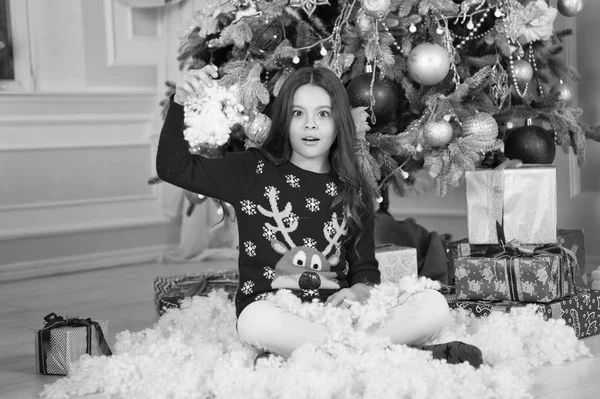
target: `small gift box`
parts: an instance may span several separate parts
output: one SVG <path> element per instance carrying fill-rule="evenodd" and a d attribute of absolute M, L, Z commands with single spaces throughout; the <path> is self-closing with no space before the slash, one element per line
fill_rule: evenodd
<path fill-rule="evenodd" d="M 174 286 L 179 282 L 186 281 L 197 281 L 203 277 L 198 274 L 183 274 L 179 275 L 159 276 L 155 278 L 153 286 L 154 288 L 154 298 L 156 310 L 160 315 L 160 299 Z"/>
<path fill-rule="evenodd" d="M 161 315 L 165 313 L 166 309 L 173 308 L 179 308 L 184 299 L 194 296 L 199 296 L 206 295 L 210 292 L 217 289 L 224 289 L 231 300 L 234 296 L 238 286 L 239 278 L 237 271 L 227 271 L 225 272 L 210 272 L 203 274 L 181 275 L 162 276 L 156 277 L 154 281 L 155 301 L 157 312 Z"/>
<path fill-rule="evenodd" d="M 474 301 L 459 301 L 449 302 L 449 306 L 452 308 L 464 309 L 475 316 L 480 317 L 487 317 L 493 312 L 510 312 L 514 307 L 531 306 L 536 307 L 537 313 L 541 314 L 545 320 L 554 319 L 564 319 L 567 325 L 571 326 L 574 330 L 577 337 L 581 338 L 593 335 L 598 334 L 599 330 L 600 316 L 600 291 L 592 290 L 582 290 L 576 295 L 567 297 L 559 300 L 544 304 L 539 303 L 531 304 L 516 302 L 496 302 Z"/>
<path fill-rule="evenodd" d="M 67 375 L 72 363 L 79 359 L 81 355 L 88 354 L 93 356 L 102 355 L 110 356 L 112 353 L 105 337 L 108 332 L 107 320 L 94 321 L 90 319 L 64 318 L 52 313 L 43 318 L 46 322 L 43 328 L 35 332 L 35 353 L 36 371 L 42 374 L 51 375 Z"/>
<path fill-rule="evenodd" d="M 161 315 L 165 313 L 167 309 L 174 308 L 179 308 L 184 299 L 201 294 L 206 288 L 207 283 L 205 277 L 191 278 L 187 278 L 178 282 L 165 293 L 159 300 L 159 314 Z"/>
<path fill-rule="evenodd" d="M 465 172 L 469 243 L 474 244 L 491 244 L 496 245 L 501 242 L 517 241 L 525 245 L 556 244 L 557 214 L 556 171 L 553 165 L 525 165 L 519 168 L 498 170 L 486 169 Z"/>
<path fill-rule="evenodd" d="M 384 245 L 376 248 L 375 252 L 375 256 L 379 263 L 379 268 L 381 275 L 381 282 L 398 282 L 402 277 L 418 275 L 417 254 L 416 248 L 404 247 L 393 245 Z"/>
<path fill-rule="evenodd" d="M 549 302 L 576 293 L 576 288 L 574 276 L 577 271 L 577 261 L 573 254 L 567 249 L 555 246 L 541 247 L 529 251 L 524 248 L 505 247 L 497 250 L 493 247 L 488 248 L 488 252 L 484 254 L 458 258 L 455 262 L 455 277 L 457 300 L 502 300 L 526 302 Z"/>

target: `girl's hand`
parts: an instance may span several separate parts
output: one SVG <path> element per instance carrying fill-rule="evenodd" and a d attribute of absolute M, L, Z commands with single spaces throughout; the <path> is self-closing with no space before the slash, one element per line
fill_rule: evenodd
<path fill-rule="evenodd" d="M 371 288 L 365 284 L 361 283 L 358 283 L 349 288 L 344 288 L 332 295 L 327 299 L 326 304 L 330 304 L 334 306 L 340 306 L 338 307 L 348 308 L 354 303 L 358 303 L 363 304 L 367 301 L 370 296 L 370 292 Z"/>
<path fill-rule="evenodd" d="M 198 70 L 189 70 L 178 85 L 176 87 L 174 101 L 182 106 L 191 95 L 202 94 L 204 91 L 204 86 L 208 87 L 212 87 L 213 83 L 212 80 L 218 78 L 217 68 L 214 66 L 209 64 Z"/>

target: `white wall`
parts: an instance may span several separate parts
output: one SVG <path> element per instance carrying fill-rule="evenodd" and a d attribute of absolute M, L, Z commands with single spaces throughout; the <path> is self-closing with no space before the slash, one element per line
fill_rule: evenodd
<path fill-rule="evenodd" d="M 175 245 L 179 237 L 179 226 L 163 214 L 160 198 L 160 187 L 147 186 L 146 182 L 154 173 L 155 134 L 160 125 L 158 104 L 164 90 L 158 79 L 159 64 L 162 60 L 162 8 L 132 10 L 113 0 L 11 0 L 16 39 L 17 77 L 16 82 L 1 82 L 0 103 L 0 281 L 150 260 Z"/>

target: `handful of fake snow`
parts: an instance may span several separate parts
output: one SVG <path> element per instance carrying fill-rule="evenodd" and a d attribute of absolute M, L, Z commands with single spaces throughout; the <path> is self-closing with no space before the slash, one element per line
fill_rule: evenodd
<path fill-rule="evenodd" d="M 231 129 L 234 125 L 243 123 L 249 119 L 244 113 L 244 108 L 238 97 L 235 86 L 227 88 L 220 85 L 214 80 L 212 87 L 205 87 L 203 95 L 191 96 L 184 105 L 184 121 L 186 128 L 184 132 L 184 137 L 189 144 L 192 152 L 200 147 L 220 147 L 227 143 L 231 133 Z"/>

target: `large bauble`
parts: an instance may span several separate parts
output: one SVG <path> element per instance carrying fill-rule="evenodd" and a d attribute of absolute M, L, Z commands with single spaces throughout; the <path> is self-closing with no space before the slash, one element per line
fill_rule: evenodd
<path fill-rule="evenodd" d="M 491 146 L 497 141 L 498 131 L 499 130 L 497 122 L 493 116 L 484 112 L 479 112 L 474 115 L 465 119 L 462 124 L 463 136 L 473 136 L 477 137 L 480 143 L 488 143 L 487 145 Z"/>
<path fill-rule="evenodd" d="M 511 76 L 516 79 L 518 84 L 524 84 L 528 83 L 532 80 L 533 76 L 533 69 L 531 65 L 527 61 L 523 60 L 514 60 L 514 61 L 510 69 L 511 71 Z"/>
<path fill-rule="evenodd" d="M 372 125 L 376 127 L 381 127 L 391 120 L 399 105 L 399 96 L 398 87 L 390 80 L 386 78 L 382 79 L 376 77 L 373 86 L 373 94 L 375 102 L 373 109 L 376 119 L 374 124 L 371 120 Z M 350 103 L 352 107 L 371 107 L 371 100 L 370 90 L 372 75 L 371 73 L 364 73 L 356 77 L 350 81 L 346 88 Z"/>
<path fill-rule="evenodd" d="M 444 119 L 439 120 L 426 122 L 424 126 L 423 137 L 426 143 L 432 147 L 436 148 L 441 147 L 445 147 L 451 140 L 453 136 L 453 130 L 452 126 L 449 122 Z"/>
<path fill-rule="evenodd" d="M 356 19 L 356 26 L 361 34 L 367 34 L 373 32 L 375 28 L 375 21 L 373 17 L 368 15 L 362 9 L 358 11 Z"/>
<path fill-rule="evenodd" d="M 382 18 L 390 12 L 391 6 L 391 0 L 362 0 L 362 9 L 368 14 L 374 17 L 378 18 Z"/>
<path fill-rule="evenodd" d="M 407 61 L 407 65 L 408 73 L 413 80 L 418 83 L 425 86 L 431 86 L 440 83 L 447 75 L 450 69 L 451 61 L 448 52 L 440 45 L 425 42 L 420 44 L 413 48 L 409 54 Z"/>
<path fill-rule="evenodd" d="M 551 164 L 555 158 L 556 152 L 556 147 L 553 133 L 539 126 L 531 125 L 529 126 L 523 126 L 509 130 L 506 134 L 504 145 L 504 154 L 510 159 L 517 159 L 526 164 Z"/>
<path fill-rule="evenodd" d="M 557 94 L 558 96 L 558 100 L 563 101 L 568 105 L 571 103 L 572 99 L 572 93 L 571 88 L 567 85 L 563 83 L 559 83 L 551 89 L 550 94 Z"/>
<path fill-rule="evenodd" d="M 567 17 L 572 17 L 578 14 L 582 9 L 584 5 L 585 0 L 557 0 L 557 8 L 559 12 L 563 15 Z"/>

